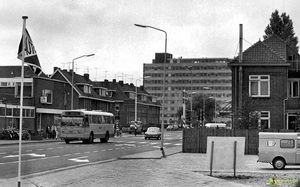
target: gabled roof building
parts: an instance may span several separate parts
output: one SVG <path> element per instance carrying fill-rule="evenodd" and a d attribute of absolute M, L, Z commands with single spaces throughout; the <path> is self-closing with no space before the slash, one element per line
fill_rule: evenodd
<path fill-rule="evenodd" d="M 286 44 L 282 39 L 275 35 L 272 35 L 263 41 L 259 41 L 243 52 L 240 59 L 236 59 L 229 63 L 229 66 L 232 72 L 232 103 L 233 127 L 238 127 L 241 122 L 244 128 L 276 129 L 295 129 L 296 127 L 294 122 L 300 113 L 299 90 L 299 83 L 300 79 L 299 68 L 299 54 Z M 249 121 L 250 116 L 256 116 L 257 120 L 257 123 L 246 125 Z"/>

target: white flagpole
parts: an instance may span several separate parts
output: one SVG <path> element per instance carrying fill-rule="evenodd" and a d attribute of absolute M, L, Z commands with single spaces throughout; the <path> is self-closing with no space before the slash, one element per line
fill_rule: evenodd
<path fill-rule="evenodd" d="M 18 187 L 21 187 L 21 157 L 22 151 L 21 147 L 22 143 L 22 130 L 23 112 L 23 94 L 24 70 L 25 49 L 25 39 L 26 19 L 29 17 L 25 16 L 22 16 L 23 22 L 22 39 L 22 59 L 21 76 L 21 83 L 20 100 L 20 113 L 19 130 L 19 151 L 18 168 Z"/>

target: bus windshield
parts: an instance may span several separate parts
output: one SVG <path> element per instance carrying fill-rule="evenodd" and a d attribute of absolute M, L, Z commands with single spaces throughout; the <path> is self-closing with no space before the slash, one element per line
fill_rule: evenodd
<path fill-rule="evenodd" d="M 83 126 L 83 119 L 85 118 L 81 117 L 62 117 L 61 122 L 61 126 Z"/>

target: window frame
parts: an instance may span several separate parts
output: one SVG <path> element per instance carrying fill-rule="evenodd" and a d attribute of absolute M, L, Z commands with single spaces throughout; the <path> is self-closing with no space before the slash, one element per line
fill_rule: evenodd
<path fill-rule="evenodd" d="M 292 80 L 288 80 L 288 97 L 291 98 L 299 98 L 299 80 L 291 79 Z M 294 91 L 295 87 L 294 89 L 295 85 L 292 83 L 297 83 L 297 88 L 298 86 L 297 90 L 296 95 L 294 95 Z"/>
<path fill-rule="evenodd" d="M 270 97 L 270 75 L 249 75 L 249 97 Z M 262 94 L 262 83 L 267 83 L 267 92 L 269 92 L 265 95 Z M 252 94 L 252 83 L 257 83 L 257 95 Z"/>

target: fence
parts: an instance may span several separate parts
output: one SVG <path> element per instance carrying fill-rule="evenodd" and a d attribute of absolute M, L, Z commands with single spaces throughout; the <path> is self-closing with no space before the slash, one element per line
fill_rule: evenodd
<path fill-rule="evenodd" d="M 245 137 L 245 154 L 250 155 L 257 155 L 258 153 L 258 148 L 259 140 L 258 133 L 261 132 L 295 132 L 294 130 L 276 129 L 268 129 L 264 130 L 252 129 L 226 129 L 204 128 L 193 128 L 191 129 L 184 129 L 183 132 L 183 138 L 182 151 L 185 153 L 206 153 L 207 145 L 207 136 L 226 136 Z"/>

